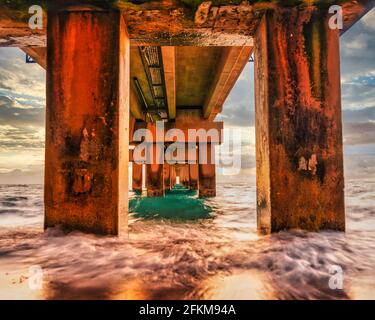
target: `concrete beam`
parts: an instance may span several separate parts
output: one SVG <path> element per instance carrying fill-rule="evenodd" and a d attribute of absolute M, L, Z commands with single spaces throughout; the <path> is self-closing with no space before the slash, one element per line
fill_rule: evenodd
<path fill-rule="evenodd" d="M 300 12 L 295 7 L 267 13 L 258 29 L 255 53 L 256 156 L 257 168 L 257 201 L 258 229 L 264 233 L 294 228 L 313 230 L 330 229 L 345 230 L 343 158 L 343 151 L 341 113 L 339 40 L 339 31 L 329 29 L 327 11 L 310 8 Z"/>
<path fill-rule="evenodd" d="M 144 116 L 142 105 L 139 100 L 136 90 L 134 82 L 130 78 L 130 112 L 133 117 L 138 120 L 145 120 L 145 114 Z"/>
<path fill-rule="evenodd" d="M 24 9 L 22 18 L 15 15 L 15 11 L 19 12 L 19 10 L 12 8 L 6 9 L 3 1 L 0 14 L 0 47 L 46 47 L 47 39 L 46 28 L 33 30 L 29 27 L 28 23 L 28 19 L 27 14 L 25 20 L 25 13 L 27 13 L 30 5 Z M 46 26 L 46 15 L 44 15 L 44 26 Z"/>
<path fill-rule="evenodd" d="M 190 5 L 186 0 L 182 6 L 180 1 L 169 0 L 161 1 L 145 1 L 139 4 L 129 1 L 109 1 L 95 1 L 95 4 L 107 7 L 109 3 L 115 8 L 123 11 L 128 25 L 131 44 L 138 45 L 189 46 L 253 46 L 253 37 L 263 15 L 267 11 L 284 6 L 282 1 L 258 1 L 253 4 L 244 1 L 239 4 L 215 5 L 210 1 L 204 1 L 200 4 L 192 0 Z M 30 5 L 30 0 L 18 1 L 17 9 L 5 3 L 0 14 L 0 32 L 1 46 L 13 46 L 17 47 L 34 46 L 46 46 L 46 27 L 42 30 L 32 30 L 28 27 L 25 15 Z M 348 0 L 340 2 L 344 9 L 344 22 L 345 30 L 349 27 L 375 5 L 373 0 L 360 0 L 356 1 Z M 317 3 L 321 4 L 320 0 L 308 1 L 309 5 L 313 6 Z M 307 7 L 305 1 L 301 1 L 301 8 Z M 90 0 L 84 1 L 79 3 L 90 3 Z"/>
<path fill-rule="evenodd" d="M 226 47 L 223 51 L 220 61 L 215 73 L 210 90 L 208 92 L 205 103 L 203 107 L 203 117 L 210 120 L 214 120 L 217 114 L 222 111 L 222 106 L 239 77 L 242 71 L 248 62 L 254 47 Z"/>
<path fill-rule="evenodd" d="M 31 57 L 37 63 L 43 68 L 46 69 L 47 67 L 47 51 L 46 47 L 24 47 L 20 49 L 22 50 Z"/>
<path fill-rule="evenodd" d="M 176 115 L 176 66 L 175 47 L 169 46 L 163 46 L 161 49 L 163 62 L 165 82 L 166 88 L 168 107 L 168 115 L 171 120 L 175 119 Z"/>
<path fill-rule="evenodd" d="M 106 4 L 111 3 L 113 7 L 122 11 L 127 22 L 132 45 L 194 46 L 253 46 L 253 37 L 263 15 L 266 11 L 275 9 L 283 6 L 283 2 L 258 1 L 253 4 L 244 1 L 239 4 L 215 5 L 210 1 L 202 1 L 198 7 L 196 1 L 186 2 L 182 5 L 180 1 L 166 0 L 162 1 L 145 1 L 139 4 L 129 1 L 101 1 Z M 1 46 L 13 46 L 17 47 L 34 46 L 46 46 L 46 27 L 42 30 L 31 30 L 27 24 L 29 16 L 25 15 L 30 5 L 30 1 L 19 1 L 17 9 L 7 3 L 3 4 L 0 14 L 0 32 Z M 360 0 L 356 1 L 348 0 L 339 2 L 344 8 L 344 23 L 345 29 L 356 21 L 370 8 L 374 6 L 373 0 Z M 311 6 L 322 1 L 308 1 Z M 301 0 L 301 8 L 305 9 L 306 3 Z M 90 3 L 89 0 L 85 1 L 81 0 L 80 3 Z M 48 1 L 52 3 L 56 1 Z"/>
<path fill-rule="evenodd" d="M 119 12 L 109 11 L 81 11 L 49 11 L 48 28 L 48 52 L 46 126 L 45 197 L 45 228 L 60 225 L 65 228 L 90 232 L 116 235 L 125 230 L 127 222 L 128 202 L 129 80 L 130 65 L 129 60 L 130 44 L 124 19 Z"/>
<path fill-rule="evenodd" d="M 361 1 L 356 2 L 352 1 L 349 1 L 345 3 L 340 4 L 342 7 L 343 12 L 343 16 L 344 22 L 343 20 L 344 27 L 340 34 L 341 35 L 345 33 L 348 30 L 365 15 L 375 6 L 375 0 L 363 0 Z"/>

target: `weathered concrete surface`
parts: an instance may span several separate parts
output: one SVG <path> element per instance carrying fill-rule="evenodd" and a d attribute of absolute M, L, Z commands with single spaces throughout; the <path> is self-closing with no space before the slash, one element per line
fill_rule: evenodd
<path fill-rule="evenodd" d="M 168 108 L 168 117 L 171 121 L 176 118 L 176 114 L 182 109 L 198 109 L 202 115 L 203 110 L 206 117 L 213 121 L 230 92 L 248 61 L 253 47 L 193 47 L 181 46 L 177 47 L 167 46 L 162 46 L 161 52 Z M 139 51 L 137 47 L 131 47 L 131 78 L 136 79 L 140 84 L 147 106 L 148 111 L 155 108 L 155 104 L 153 98 L 153 90 L 149 84 L 145 70 Z M 145 120 L 141 112 L 135 117 L 139 120 Z M 131 111 L 134 116 L 133 105 L 131 106 Z"/>
<path fill-rule="evenodd" d="M 199 167 L 198 163 L 194 163 L 196 164 L 189 164 L 189 173 L 190 189 L 194 190 L 198 190 L 199 172 Z"/>
<path fill-rule="evenodd" d="M 182 1 L 174 0 L 152 1 L 134 1 L 121 0 L 117 1 L 94 1 L 95 5 L 106 7 L 110 6 L 123 11 L 127 23 L 131 41 L 134 45 L 195 46 L 253 46 L 253 37 L 263 15 L 266 11 L 285 5 L 290 6 L 290 1 L 255 1 L 234 1 L 226 4 L 222 1 Z M 45 7 L 46 0 L 24 0 L 17 1 L 16 6 L 12 1 L 0 0 L 1 7 L 0 18 L 0 46 L 46 46 L 45 30 L 32 30 L 27 27 L 27 23 L 30 16 L 27 12 L 31 5 L 41 5 Z M 344 18 L 344 26 L 346 30 L 370 9 L 374 6 L 374 0 L 342 0 L 338 1 L 330 0 L 325 1 L 321 0 L 314 1 L 304 0 L 292 2 L 294 5 L 302 7 L 315 4 L 322 5 L 337 4 L 338 2 L 343 6 Z M 82 4 L 93 4 L 90 0 L 80 0 Z M 77 1 L 65 0 L 64 4 L 77 3 Z M 63 2 L 57 0 L 48 3 Z"/>
<path fill-rule="evenodd" d="M 171 190 L 176 184 L 176 166 L 174 165 L 170 165 L 170 184 Z"/>
<path fill-rule="evenodd" d="M 142 173 L 143 169 L 143 165 L 141 164 L 137 164 L 136 162 L 132 162 L 132 190 L 137 192 L 141 192 L 142 190 L 142 185 L 143 177 Z"/>
<path fill-rule="evenodd" d="M 198 149 L 199 151 L 199 144 L 197 145 L 188 145 L 187 148 L 189 172 L 189 175 L 190 189 L 194 190 L 198 190 L 199 180 L 199 154 Z"/>
<path fill-rule="evenodd" d="M 34 30 L 30 29 L 28 25 L 27 20 L 20 20 L 22 21 L 15 20 L 10 16 L 0 16 L 0 47 L 33 47 L 31 46 L 40 47 L 45 47 L 47 42 L 46 32 L 46 28 L 39 30 Z M 3 8 L 0 9 L 3 10 Z"/>
<path fill-rule="evenodd" d="M 46 129 L 45 192 L 45 228 L 61 224 L 64 228 L 104 234 L 119 234 L 126 227 L 128 204 L 128 176 L 129 76 L 129 57 L 130 45 L 124 20 L 119 12 L 93 11 L 67 12 L 50 12 L 48 23 L 48 51 Z"/>
<path fill-rule="evenodd" d="M 198 191 L 199 197 L 212 197 L 216 196 L 216 173 L 215 154 L 213 146 L 208 143 L 206 147 L 199 148 L 199 181 L 198 185 L 199 193 Z"/>
<path fill-rule="evenodd" d="M 171 188 L 171 165 L 167 163 L 164 163 L 163 170 L 164 185 L 164 189 L 166 190 L 170 190 Z"/>
<path fill-rule="evenodd" d="M 26 48 L 21 48 L 23 51 L 31 57 L 37 63 L 44 69 L 47 69 L 47 51 L 45 47 L 24 47 Z"/>
<path fill-rule="evenodd" d="M 162 156 L 163 148 L 158 148 L 157 144 L 151 144 L 148 151 L 152 152 L 153 158 L 149 153 L 149 159 L 153 159 L 153 163 L 149 164 L 146 164 L 146 180 L 147 196 L 151 197 L 158 196 L 164 196 L 164 185 L 163 170 L 163 166 L 164 166 L 162 161 L 156 159 L 162 159 L 163 155 Z"/>
<path fill-rule="evenodd" d="M 166 86 L 167 95 L 168 109 L 168 113 L 169 119 L 175 119 L 176 113 L 176 48 L 172 46 L 165 46 L 161 48 L 164 70 L 164 74 Z"/>
<path fill-rule="evenodd" d="M 178 175 L 179 173 L 180 182 L 184 187 L 189 188 L 190 188 L 189 170 L 189 165 L 187 164 L 182 164 L 178 165 L 179 170 Z"/>
<path fill-rule="evenodd" d="M 248 47 L 227 47 L 223 48 L 218 64 L 215 65 L 215 70 L 210 82 L 211 86 L 208 91 L 208 94 L 205 95 L 205 99 L 203 107 L 203 117 L 213 121 L 217 114 L 221 112 L 225 101 L 240 75 L 247 64 L 253 51 L 253 47 L 246 46 Z"/>
<path fill-rule="evenodd" d="M 303 10 L 296 8 L 282 9 L 270 12 L 263 18 L 256 37 L 255 61 L 256 99 L 257 192 L 258 227 L 263 232 L 273 232 L 285 229 L 298 228 L 313 230 L 330 229 L 345 230 L 343 160 L 341 110 L 339 51 L 339 31 L 329 29 L 326 12 L 310 7 Z"/>

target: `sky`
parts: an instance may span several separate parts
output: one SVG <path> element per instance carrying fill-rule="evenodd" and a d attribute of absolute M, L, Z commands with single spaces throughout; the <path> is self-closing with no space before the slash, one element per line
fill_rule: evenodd
<path fill-rule="evenodd" d="M 19 48 L 0 48 L 0 183 L 42 183 L 44 161 L 45 99 L 45 72 L 38 64 L 25 64 L 25 55 Z M 370 174 L 375 176 L 375 8 L 355 25 L 340 38 L 341 54 L 341 74 L 344 135 L 345 163 L 347 175 L 352 173 L 351 167 L 355 167 L 357 175 L 366 177 Z M 242 140 L 242 155 L 241 160 L 243 169 L 253 173 L 255 165 L 254 93 L 253 68 L 253 63 L 248 63 L 224 105 L 223 111 L 217 119 L 225 121 L 225 127 L 240 129 Z"/>

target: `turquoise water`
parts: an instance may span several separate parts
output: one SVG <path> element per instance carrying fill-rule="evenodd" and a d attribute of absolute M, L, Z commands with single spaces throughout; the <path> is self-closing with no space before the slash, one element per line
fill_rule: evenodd
<path fill-rule="evenodd" d="M 198 198 L 197 191 L 187 189 L 181 185 L 176 185 L 174 189 L 166 192 L 165 197 L 157 197 L 151 198 L 136 194 L 129 202 L 129 210 L 135 218 L 152 219 L 166 219 L 178 221 L 185 221 L 212 218 L 213 212 L 212 208 L 210 206 L 206 205 L 204 199 Z"/>

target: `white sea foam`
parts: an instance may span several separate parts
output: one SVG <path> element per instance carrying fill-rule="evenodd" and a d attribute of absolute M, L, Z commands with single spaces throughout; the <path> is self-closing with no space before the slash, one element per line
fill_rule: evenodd
<path fill-rule="evenodd" d="M 375 194 L 375 181 L 366 181 L 348 181 L 346 186 L 347 218 L 347 233 L 329 232 L 312 233 L 301 231 L 283 232 L 269 236 L 258 236 L 256 232 L 255 189 L 252 182 L 236 182 L 218 185 L 218 196 L 205 202 L 213 209 L 214 218 L 182 222 L 159 219 L 130 218 L 129 237 L 120 238 L 89 235 L 78 232 L 65 234 L 57 228 L 42 232 L 43 210 L 41 186 L 0 186 L 0 282 L 8 288 L 21 286 L 21 279 L 26 279 L 29 266 L 40 265 L 44 272 L 44 290 L 30 293 L 32 297 L 43 298 L 210 298 L 254 298 L 254 292 L 259 292 L 258 298 L 299 298 L 303 299 L 356 298 L 375 298 L 375 211 L 373 206 Z M 344 290 L 334 290 L 328 287 L 330 265 L 340 265 L 344 273 Z M 16 290 L 0 289 L 0 298 L 23 298 L 28 290 Z"/>

